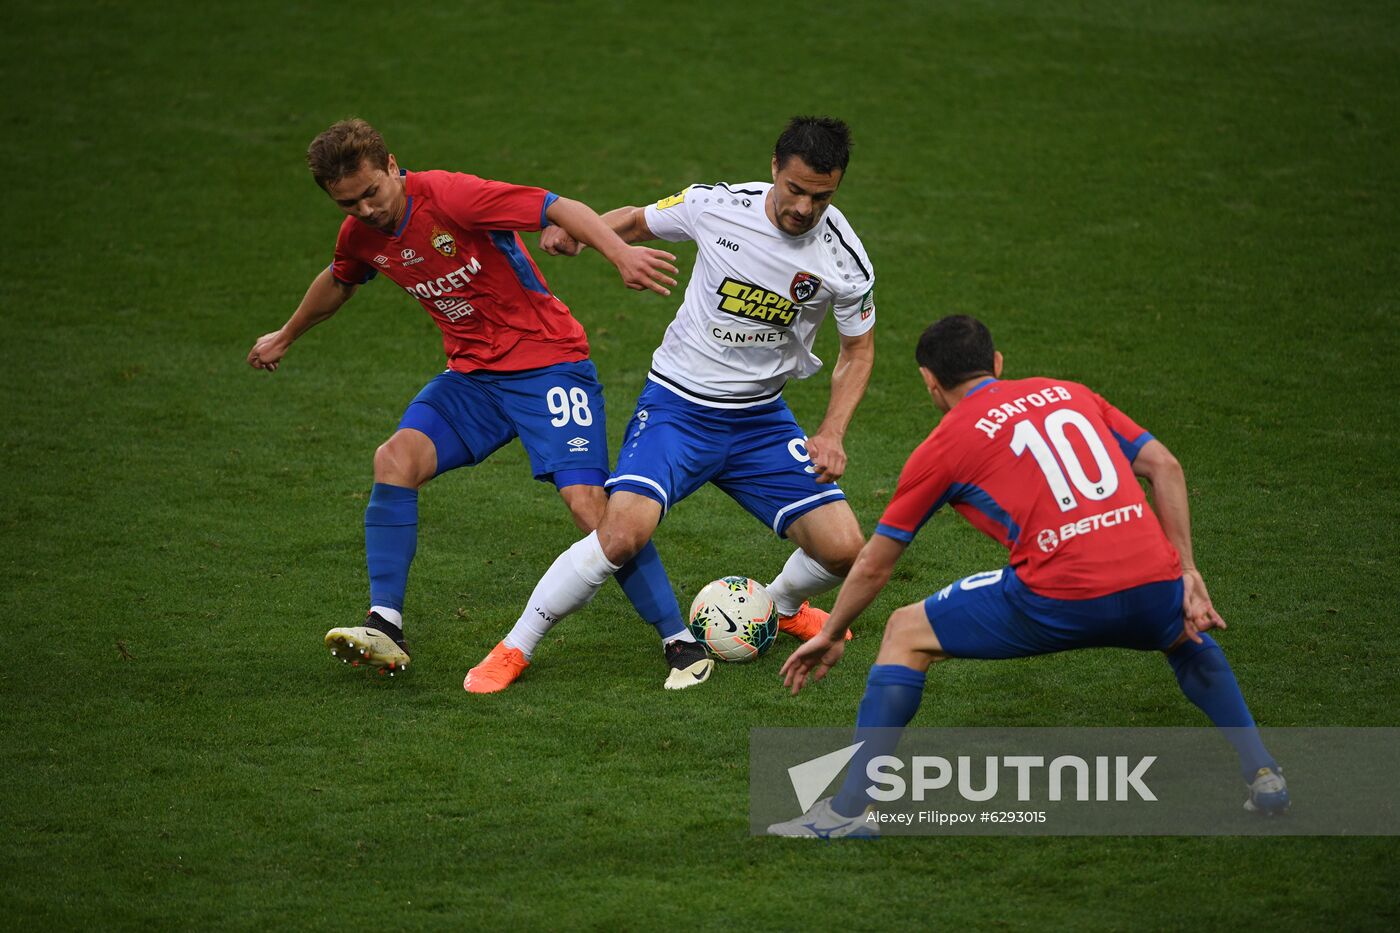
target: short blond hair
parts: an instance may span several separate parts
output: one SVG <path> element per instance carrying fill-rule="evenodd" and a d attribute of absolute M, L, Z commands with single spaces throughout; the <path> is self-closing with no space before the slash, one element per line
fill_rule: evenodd
<path fill-rule="evenodd" d="M 388 167 L 388 148 L 381 134 L 363 119 L 351 118 L 336 123 L 320 134 L 311 142 L 306 155 L 307 164 L 317 183 L 324 189 L 331 183 L 354 174 L 367 161 L 375 167 L 386 171 Z"/>

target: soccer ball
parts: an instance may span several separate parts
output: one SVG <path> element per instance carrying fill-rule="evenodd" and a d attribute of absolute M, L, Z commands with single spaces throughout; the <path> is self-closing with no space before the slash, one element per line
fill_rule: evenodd
<path fill-rule="evenodd" d="M 771 647 L 778 630 L 778 612 L 772 599 L 761 584 L 743 576 L 728 576 L 707 584 L 698 594 L 692 604 L 689 616 L 689 628 L 695 636 L 715 657 L 725 661 L 744 662 L 760 657 Z"/>

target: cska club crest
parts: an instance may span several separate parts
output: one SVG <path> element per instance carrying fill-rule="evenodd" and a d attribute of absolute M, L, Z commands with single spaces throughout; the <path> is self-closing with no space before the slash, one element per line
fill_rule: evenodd
<path fill-rule="evenodd" d="M 822 283 L 820 277 L 804 272 L 799 272 L 794 277 L 790 286 L 790 295 L 795 303 L 805 303 L 815 295 Z"/>
<path fill-rule="evenodd" d="M 455 256 L 457 249 L 455 241 L 451 234 L 440 228 L 435 227 L 431 234 L 431 243 L 436 250 L 446 257 L 451 258 Z"/>

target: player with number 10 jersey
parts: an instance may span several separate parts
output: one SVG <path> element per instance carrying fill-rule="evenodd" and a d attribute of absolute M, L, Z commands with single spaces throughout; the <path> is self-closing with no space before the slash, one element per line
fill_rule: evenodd
<path fill-rule="evenodd" d="M 877 527 L 877 533 L 906 543 L 939 508 L 949 504 L 973 525 L 1010 549 L 1010 564 L 1022 584 L 1036 594 L 1056 599 L 1088 599 L 1149 583 L 1175 579 L 1181 575 L 1181 563 L 1135 477 L 1130 464 L 1153 436 L 1086 386 L 1064 380 L 1036 378 L 1003 381 L 989 377 L 976 384 L 912 454 L 902 472 L 896 493 Z"/>
<path fill-rule="evenodd" d="M 920 705 L 928 667 L 945 659 L 1008 659 L 1084 648 L 1111 647 L 1163 652 L 1184 694 L 1221 728 L 1237 752 L 1251 810 L 1276 814 L 1290 806 L 1286 782 L 1263 742 L 1231 668 L 1207 631 L 1224 625 L 1194 564 L 1185 473 L 1167 448 L 1119 410 L 1081 384 L 1047 377 L 1001 381 L 1002 360 L 985 325 L 969 316 L 948 316 L 927 328 L 915 352 L 925 386 L 943 418 L 908 459 L 891 501 L 845 584 L 822 632 L 789 656 L 781 672 L 794 693 L 811 679 L 822 679 L 844 655 L 842 636 L 888 583 L 897 561 L 922 525 L 946 503 L 1010 550 L 1010 566 L 964 578 L 891 614 L 857 716 L 857 752 L 839 795 L 819 802 L 799 818 L 768 827 L 774 835 L 825 836 L 870 834 L 861 816 L 870 801 L 866 779 L 871 761 L 892 751 Z M 1140 475 L 1152 488 L 1155 510 L 1137 482 Z"/>

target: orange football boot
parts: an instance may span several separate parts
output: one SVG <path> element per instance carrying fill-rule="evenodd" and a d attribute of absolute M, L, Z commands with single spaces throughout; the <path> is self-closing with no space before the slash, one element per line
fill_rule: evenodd
<path fill-rule="evenodd" d="M 805 601 L 795 614 L 788 616 L 779 615 L 779 630 L 798 638 L 805 642 L 819 633 L 829 615 L 826 611 L 810 606 L 810 601 Z M 849 641 L 853 636 L 848 629 L 844 638 Z"/>
<path fill-rule="evenodd" d="M 499 692 L 515 681 L 529 664 L 522 652 L 501 642 L 497 644 L 481 662 L 470 670 L 464 679 L 463 686 L 466 691 L 479 694 Z"/>

